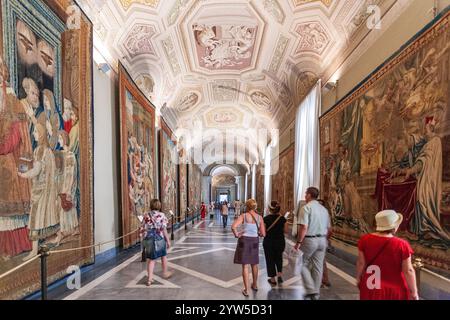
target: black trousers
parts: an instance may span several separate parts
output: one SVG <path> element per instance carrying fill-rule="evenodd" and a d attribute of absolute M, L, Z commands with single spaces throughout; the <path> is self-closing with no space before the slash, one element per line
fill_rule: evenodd
<path fill-rule="evenodd" d="M 277 276 L 277 272 L 281 273 L 283 268 L 283 253 L 285 249 L 285 242 L 271 241 L 264 241 L 263 246 L 265 254 L 266 263 L 267 269 L 267 273 L 270 278 Z"/>

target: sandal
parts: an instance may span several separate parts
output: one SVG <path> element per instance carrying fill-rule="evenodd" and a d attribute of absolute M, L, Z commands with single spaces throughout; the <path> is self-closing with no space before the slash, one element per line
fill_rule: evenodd
<path fill-rule="evenodd" d="M 251 287 L 253 291 L 256 291 L 254 292 L 258 291 L 258 288 L 253 286 L 253 284 Z"/>
<path fill-rule="evenodd" d="M 151 281 L 147 281 L 146 286 L 149 287 L 156 281 L 152 280 Z"/>
<path fill-rule="evenodd" d="M 242 289 L 241 293 L 242 291 L 242 293 L 245 297 L 249 297 L 249 295 L 246 289 Z"/>
<path fill-rule="evenodd" d="M 173 274 L 173 272 L 166 272 L 168 273 L 164 273 L 163 276 L 164 279 L 169 279 Z"/>
<path fill-rule="evenodd" d="M 275 281 L 270 280 L 272 279 L 268 279 L 268 283 L 272 286 L 276 286 L 277 284 L 277 282 Z"/>

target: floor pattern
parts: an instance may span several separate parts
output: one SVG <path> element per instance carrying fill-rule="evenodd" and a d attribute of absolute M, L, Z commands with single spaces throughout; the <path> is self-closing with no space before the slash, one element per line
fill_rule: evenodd
<path fill-rule="evenodd" d="M 264 300 L 276 300 L 280 299 L 301 300 L 304 293 L 301 277 L 295 274 L 286 254 L 284 261 L 284 284 L 272 288 L 267 282 L 266 268 L 262 244 L 260 248 L 260 268 L 258 284 L 259 292 L 251 292 L 250 298 L 245 298 L 241 293 L 242 285 L 241 266 L 233 264 L 233 258 L 236 245 L 236 241 L 230 229 L 232 215 L 227 228 L 223 228 L 220 215 L 216 214 L 214 219 L 198 222 L 186 231 L 182 228 L 176 231 L 175 240 L 172 247 L 169 251 L 169 267 L 174 273 L 170 279 L 164 280 L 161 276 L 162 272 L 160 262 L 156 267 L 154 278 L 155 282 L 151 287 L 147 287 L 146 263 L 141 262 L 141 253 L 134 253 L 131 257 L 87 283 L 83 283 L 82 288 L 65 296 L 67 300 L 79 299 L 84 300 L 113 300 L 118 299 L 151 300 L 241 300 L 245 299 Z M 354 284 L 354 279 L 333 265 L 329 265 L 332 288 L 322 290 L 321 299 L 353 300 L 358 299 L 358 292 Z M 293 243 L 288 240 L 288 248 Z"/>

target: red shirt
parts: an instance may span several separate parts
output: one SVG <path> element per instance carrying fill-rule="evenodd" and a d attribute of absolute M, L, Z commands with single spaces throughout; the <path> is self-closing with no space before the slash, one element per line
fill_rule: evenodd
<path fill-rule="evenodd" d="M 402 270 L 402 262 L 407 259 L 413 254 L 413 250 L 407 241 L 396 237 L 391 238 L 379 236 L 372 234 L 366 234 L 358 241 L 358 249 L 364 253 L 366 264 L 370 263 L 380 268 L 381 281 L 380 289 L 370 289 L 367 285 L 369 276 L 369 284 L 373 283 L 373 272 L 369 273 L 364 270 L 360 280 L 360 300 L 410 300 L 410 292 Z M 382 247 L 387 241 L 391 241 L 384 248 L 374 261 L 373 260 Z"/>

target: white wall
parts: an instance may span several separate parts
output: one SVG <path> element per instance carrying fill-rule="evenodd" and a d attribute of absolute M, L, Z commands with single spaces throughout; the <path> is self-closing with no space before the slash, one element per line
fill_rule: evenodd
<path fill-rule="evenodd" d="M 107 75 L 100 71 L 94 62 L 94 171 L 94 222 L 94 230 L 95 243 L 107 241 L 115 238 L 119 236 L 119 227 L 121 224 L 119 213 L 120 189 L 118 184 L 120 172 L 117 161 L 120 150 L 120 146 L 117 142 L 120 134 L 120 129 L 118 126 L 118 91 L 116 77 L 111 70 Z M 119 243 L 111 243 L 101 247 L 99 252 L 96 247 L 96 254 L 98 254 L 119 245 Z"/>

